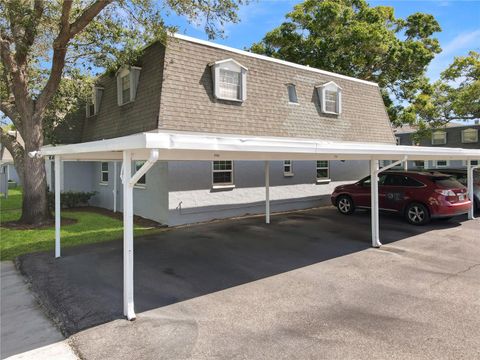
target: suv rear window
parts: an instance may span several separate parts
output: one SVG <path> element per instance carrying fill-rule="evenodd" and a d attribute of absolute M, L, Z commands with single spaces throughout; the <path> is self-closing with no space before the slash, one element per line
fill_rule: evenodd
<path fill-rule="evenodd" d="M 463 188 L 463 185 L 453 177 L 441 176 L 434 176 L 429 179 L 437 185 L 443 188 Z"/>

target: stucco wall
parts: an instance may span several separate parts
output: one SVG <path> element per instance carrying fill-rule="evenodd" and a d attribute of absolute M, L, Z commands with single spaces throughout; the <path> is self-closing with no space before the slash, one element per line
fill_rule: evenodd
<path fill-rule="evenodd" d="M 234 178 L 235 188 L 221 191 L 212 189 L 211 170 L 211 162 L 186 162 L 170 162 L 168 175 L 169 181 L 169 225 L 174 225 L 198 222 L 243 215 L 265 213 L 264 163 L 260 161 L 234 161 Z M 286 177 L 283 173 L 283 161 L 271 161 L 270 166 L 270 190 L 271 208 L 272 212 L 300 209 L 329 204 L 329 196 L 335 186 L 361 178 L 369 173 L 368 163 L 360 161 L 330 161 L 330 177 L 333 181 L 328 184 L 316 184 L 316 165 L 314 161 L 293 161 L 293 168 L 294 176 Z"/>

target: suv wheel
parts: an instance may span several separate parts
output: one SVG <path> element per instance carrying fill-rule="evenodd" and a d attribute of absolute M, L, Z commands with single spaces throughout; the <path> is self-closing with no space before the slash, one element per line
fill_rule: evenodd
<path fill-rule="evenodd" d="M 413 203 L 408 205 L 405 212 L 405 216 L 407 221 L 412 224 L 417 225 L 423 225 L 427 224 L 430 220 L 430 215 L 428 209 L 423 204 L 417 203 Z"/>
<path fill-rule="evenodd" d="M 354 204 L 352 199 L 349 196 L 343 195 L 338 198 L 337 203 L 337 208 L 340 213 L 345 215 L 349 215 L 353 213 L 355 208 L 354 209 Z"/>

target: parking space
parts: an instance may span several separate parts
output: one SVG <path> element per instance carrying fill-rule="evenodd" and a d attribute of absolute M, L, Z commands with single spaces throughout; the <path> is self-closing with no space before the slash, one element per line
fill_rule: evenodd
<path fill-rule="evenodd" d="M 415 227 L 394 216 L 381 216 L 380 220 L 383 248 L 371 249 L 370 215 L 364 211 L 347 218 L 331 207 L 273 216 L 271 224 L 266 225 L 262 217 L 231 220 L 168 230 L 152 237 L 135 239 L 135 306 L 138 317 L 134 322 L 123 321 L 122 294 L 123 284 L 122 241 L 65 249 L 62 258 L 55 260 L 51 253 L 32 254 L 20 258 L 21 271 L 32 280 L 32 287 L 64 332 L 73 335 L 72 340 L 80 354 L 88 359 L 213 358 L 270 358 L 274 359 L 311 358 L 417 358 L 478 358 L 480 354 L 480 222 L 457 218 L 447 221 L 436 221 L 424 227 Z"/>

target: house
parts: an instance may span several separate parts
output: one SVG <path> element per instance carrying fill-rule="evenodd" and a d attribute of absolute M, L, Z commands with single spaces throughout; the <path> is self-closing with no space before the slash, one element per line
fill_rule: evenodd
<path fill-rule="evenodd" d="M 7 195 L 7 190 L 9 185 L 14 186 L 21 184 L 20 178 L 15 168 L 13 158 L 11 154 L 7 148 L 0 142 L 0 193 Z M 23 146 L 23 140 L 18 132 L 10 130 L 8 134 L 15 137 L 19 143 Z"/>
<path fill-rule="evenodd" d="M 446 124 L 445 127 L 432 130 L 430 135 L 418 141 L 413 136 L 417 130 L 413 127 L 405 126 L 395 130 L 396 141 L 398 145 L 426 146 L 427 147 L 445 147 L 471 149 L 480 149 L 479 133 L 480 129 L 480 125 L 477 120 L 474 124 L 450 123 Z M 464 160 L 447 160 L 413 161 L 408 161 L 408 169 L 431 169 L 454 168 L 466 168 L 468 163 Z M 478 165 L 480 160 L 472 160 L 472 165 Z"/>
<path fill-rule="evenodd" d="M 116 138 L 138 133 L 163 131 L 212 135 L 312 139 L 330 141 L 395 144 L 395 140 L 379 89 L 376 84 L 183 36 L 169 37 L 167 44 L 156 43 L 146 48 L 137 63 L 120 68 L 115 75 L 102 75 L 92 90 L 92 100 L 79 112 L 71 114 L 56 134 L 58 143 L 69 144 Z M 138 181 L 134 189 L 133 202 L 135 214 L 169 225 L 175 225 L 264 212 L 264 162 L 221 159 L 211 161 L 157 161 L 150 171 Z M 332 160 L 313 159 L 309 160 L 281 159 L 270 161 L 270 198 L 272 211 L 300 209 L 328 203 L 330 193 L 336 185 L 361 178 L 370 172 L 367 161 L 342 159 Z M 77 161 L 64 163 L 62 191 L 96 191 L 97 195 L 91 200 L 92 205 L 121 211 L 123 204 L 121 188 L 121 162 Z M 54 182 L 52 161 L 47 161 L 47 177 L 51 188 Z M 135 161 L 132 167 L 135 172 L 145 161 Z"/>

